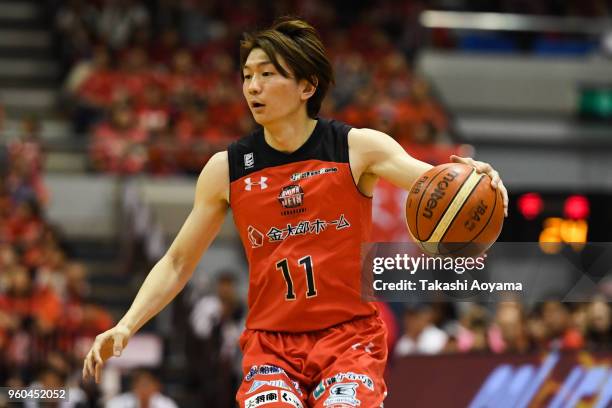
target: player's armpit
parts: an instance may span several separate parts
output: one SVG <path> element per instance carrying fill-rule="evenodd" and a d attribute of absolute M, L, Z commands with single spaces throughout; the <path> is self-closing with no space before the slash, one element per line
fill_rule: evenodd
<path fill-rule="evenodd" d="M 349 133 L 349 148 L 351 164 L 360 177 L 365 174 L 372 174 L 385 179 L 397 186 L 406 190 L 410 189 L 411 185 L 421 174 L 430 169 L 431 165 L 414 158 L 407 153 L 402 146 L 388 135 L 380 131 L 364 128 L 362 129 L 352 129 Z"/>

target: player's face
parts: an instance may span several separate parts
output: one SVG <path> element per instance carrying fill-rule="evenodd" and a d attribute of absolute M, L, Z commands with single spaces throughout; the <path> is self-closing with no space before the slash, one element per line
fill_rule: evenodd
<path fill-rule="evenodd" d="M 284 77 L 274 66 L 265 52 L 259 48 L 255 48 L 250 53 L 245 63 L 243 71 L 244 80 L 243 85 L 243 93 L 256 122 L 264 126 L 277 121 L 290 118 L 304 108 L 307 100 L 304 96 L 305 81 L 296 81 L 286 63 L 281 56 L 277 56 L 280 65 L 289 73 L 291 77 Z"/>

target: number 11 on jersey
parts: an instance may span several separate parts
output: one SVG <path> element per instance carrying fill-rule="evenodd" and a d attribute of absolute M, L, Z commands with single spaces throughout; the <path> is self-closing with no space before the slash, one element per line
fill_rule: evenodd
<path fill-rule="evenodd" d="M 312 257 L 309 255 L 299 259 L 298 264 L 305 268 L 307 287 L 306 296 L 308 298 L 313 297 L 317 295 L 316 287 L 315 284 Z M 287 287 L 286 300 L 295 300 L 296 296 L 294 291 L 294 287 L 287 259 L 286 258 L 276 263 L 276 268 L 282 272 Z"/>

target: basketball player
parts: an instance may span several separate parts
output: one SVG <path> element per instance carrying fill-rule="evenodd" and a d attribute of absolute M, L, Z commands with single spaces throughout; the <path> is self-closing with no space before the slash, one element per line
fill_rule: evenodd
<path fill-rule="evenodd" d="M 245 36 L 240 48 L 244 98 L 260 128 L 211 158 L 202 171 L 197 183 L 193 209 L 171 246 L 148 275 L 129 310 L 116 326 L 98 336 L 84 362 L 83 377 L 94 376 L 98 382 L 104 361 L 112 355 L 119 356 L 130 337 L 172 300 L 187 282 L 200 258 L 216 235 L 230 206 L 249 262 L 249 315 L 240 343 L 243 353 L 244 379 L 236 397 L 240 407 L 381 407 L 387 391 L 383 376 L 387 356 L 386 331 L 375 306 L 360 300 L 360 244 L 368 240 L 371 221 L 371 198 L 375 183 L 381 177 L 405 189 L 432 166 L 413 158 L 388 135 L 371 129 L 357 129 L 343 123 L 318 117 L 320 105 L 333 78 L 332 68 L 315 29 L 301 20 L 283 19 L 269 29 Z M 453 161 L 469 164 L 491 177 L 493 187 L 501 189 L 507 209 L 507 194 L 498 174 L 489 164 L 453 156 Z"/>

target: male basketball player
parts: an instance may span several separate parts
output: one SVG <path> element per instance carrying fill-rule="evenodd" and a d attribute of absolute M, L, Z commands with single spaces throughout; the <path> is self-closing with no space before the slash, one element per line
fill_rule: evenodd
<path fill-rule="evenodd" d="M 389 135 L 370 129 L 356 129 L 339 122 L 317 117 L 320 105 L 333 78 L 332 68 L 316 31 L 304 21 L 284 19 L 276 23 L 270 29 L 247 35 L 240 45 L 244 96 L 260 128 L 210 159 L 198 179 L 193 209 L 168 251 L 152 269 L 127 313 L 114 328 L 98 336 L 84 362 L 83 375 L 99 377 L 104 361 L 112 354 L 118 357 L 130 337 L 174 298 L 190 277 L 201 256 L 215 236 L 230 206 L 249 262 L 249 316 L 240 343 L 243 353 L 244 379 L 236 397 L 240 407 L 377 407 L 382 405 L 386 392 L 383 376 L 387 355 L 385 329 L 375 306 L 360 300 L 360 244 L 368 240 L 371 221 L 371 196 L 377 179 L 382 177 L 405 189 L 432 166 L 411 157 Z M 507 194 L 497 172 L 485 163 L 452 156 L 452 160 L 469 164 L 491 177 L 493 187 L 501 189 L 507 208 Z"/>

